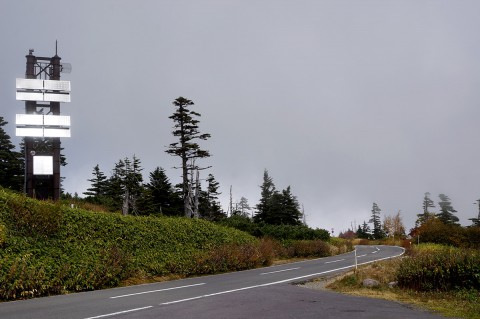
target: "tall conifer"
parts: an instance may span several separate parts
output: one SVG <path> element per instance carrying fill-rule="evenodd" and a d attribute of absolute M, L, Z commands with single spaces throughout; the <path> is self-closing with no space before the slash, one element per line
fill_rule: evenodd
<path fill-rule="evenodd" d="M 192 195 L 189 190 L 194 188 L 193 186 L 189 187 L 189 169 L 194 169 L 197 167 L 189 167 L 189 162 L 194 163 L 196 158 L 205 158 L 210 156 L 209 152 L 200 148 L 196 140 L 207 140 L 211 135 L 207 133 L 200 134 L 198 125 L 199 121 L 195 118 L 202 116 L 188 108 L 194 105 L 193 101 L 187 99 L 179 96 L 173 103 L 176 108 L 175 112 L 169 118 L 175 122 L 172 134 L 179 139 L 177 142 L 171 143 L 166 151 L 170 155 L 181 157 L 182 181 L 182 189 L 184 205 L 184 214 L 187 218 L 193 216 L 193 210 L 191 206 L 190 199 Z"/>

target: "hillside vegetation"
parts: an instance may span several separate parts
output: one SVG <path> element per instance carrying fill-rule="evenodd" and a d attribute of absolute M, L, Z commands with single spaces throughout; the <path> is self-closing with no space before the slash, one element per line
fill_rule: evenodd
<path fill-rule="evenodd" d="M 198 219 L 139 217 L 74 209 L 52 203 L 36 201 L 0 188 L 0 299 L 7 300 L 117 286 L 121 281 L 131 277 L 139 277 L 160 276 L 172 273 L 186 275 L 251 268 L 271 262 L 271 255 L 262 251 L 261 243 L 254 237 L 243 232 Z M 232 256 L 222 256 L 221 263 L 212 263 L 212 252 L 220 249 L 225 255 L 240 251 L 245 253 Z"/>
<path fill-rule="evenodd" d="M 322 257 L 345 252 L 352 249 L 351 242 L 331 239 L 327 242 L 317 238 L 324 236 L 323 232 L 317 230 L 311 240 L 306 240 L 297 234 L 301 226 L 286 229 L 278 226 L 286 240 L 280 241 L 269 238 L 257 238 L 243 231 L 203 220 L 178 217 L 123 216 L 116 213 L 108 213 L 76 208 L 72 209 L 67 205 L 35 200 L 0 188 L 0 300 L 11 300 L 113 287 L 123 284 L 153 280 L 163 276 L 190 276 L 248 269 L 268 265 L 278 258 L 286 259 L 291 258 Z"/>

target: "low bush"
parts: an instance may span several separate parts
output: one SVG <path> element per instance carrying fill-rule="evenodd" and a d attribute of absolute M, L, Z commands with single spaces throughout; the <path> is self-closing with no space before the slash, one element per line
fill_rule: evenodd
<path fill-rule="evenodd" d="M 0 300 L 10 300 L 113 287 L 133 278 L 153 278 L 175 274 L 186 276 L 199 275 L 247 269 L 271 264 L 275 258 L 310 257 L 322 257 L 348 249 L 348 242 L 338 240 L 328 244 L 318 238 L 328 238 L 323 230 L 310 230 L 306 227 L 288 226 L 261 226 L 262 233 L 275 234 L 278 230 L 277 238 L 291 238 L 281 241 L 271 238 L 258 239 L 242 231 L 203 220 L 171 217 L 148 217 L 124 216 L 114 213 L 96 212 L 33 200 L 0 188 Z M 311 242 L 303 238 L 317 238 Z"/>
<path fill-rule="evenodd" d="M 309 257 L 324 257 L 331 256 L 332 252 L 331 247 L 328 243 L 319 240 L 309 241 L 301 240 L 303 241 L 295 241 L 290 244 L 287 249 L 288 255 L 291 257 L 302 257 L 300 258 Z"/>
<path fill-rule="evenodd" d="M 7 229 L 5 225 L 1 223 L 0 224 L 0 247 L 3 247 L 5 243 L 7 236 Z"/>
<path fill-rule="evenodd" d="M 68 292 L 89 290 L 115 286 L 132 276 L 156 277 L 170 274 L 172 271 L 187 275 L 212 272 L 199 271 L 196 262 L 201 257 L 207 260 L 212 260 L 213 252 L 219 247 L 235 247 L 239 252 L 226 263 L 230 265 L 225 268 L 214 266 L 214 271 L 233 268 L 236 260 L 242 261 L 239 267 L 248 267 L 253 263 L 246 257 L 259 246 L 259 241 L 252 236 L 240 231 L 201 220 L 181 218 L 168 218 L 125 216 L 110 213 L 94 212 L 33 200 L 0 188 L 0 225 L 4 225 L 0 230 L 0 238 L 4 238 L 3 246 L 0 250 L 0 300 L 35 297 Z M 252 254 L 255 263 L 263 263 L 265 258 Z M 224 248 L 222 254 L 226 254 L 228 248 Z M 2 236 L 8 229 L 8 236 Z"/>
<path fill-rule="evenodd" d="M 13 228 L 24 235 L 30 236 L 34 235 L 43 237 L 52 236 L 58 231 L 61 224 L 63 215 L 60 206 L 52 203 L 43 203 L 43 205 L 38 205 L 36 201 L 22 196 L 12 196 L 9 205 L 10 216 L 13 223 Z"/>
<path fill-rule="evenodd" d="M 274 225 L 262 223 L 254 223 L 250 218 L 239 216 L 231 216 L 231 217 L 224 219 L 220 222 L 223 225 L 244 231 L 258 238 L 267 237 L 282 241 L 287 240 L 320 240 L 327 241 L 330 239 L 330 235 L 328 231 L 323 229 L 314 229 L 301 225 Z"/>
<path fill-rule="evenodd" d="M 460 289 L 473 289 L 480 290 L 480 252 L 477 250 L 463 249 L 429 244 L 431 245 L 421 245 L 412 250 L 411 254 L 403 259 L 397 271 L 397 275 L 399 286 L 406 288 L 422 291 L 446 291 Z"/>

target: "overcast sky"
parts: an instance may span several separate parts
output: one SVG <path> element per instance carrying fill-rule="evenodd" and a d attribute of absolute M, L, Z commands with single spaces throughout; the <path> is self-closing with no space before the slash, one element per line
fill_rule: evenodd
<path fill-rule="evenodd" d="M 228 207 L 229 189 L 232 184 L 234 202 L 245 196 L 253 207 L 258 202 L 264 169 L 268 170 L 278 190 L 290 187 L 304 208 L 308 225 L 338 232 L 369 219 L 373 202 L 378 203 L 383 215 L 393 215 L 400 211 L 407 229 L 413 227 L 417 214 L 422 212 L 422 198 L 429 191 L 438 208 L 438 195 L 443 192 L 450 197 L 462 224 L 469 225 L 479 212 L 474 200 L 480 199 L 480 1 L 401 1 L 321 0 L 165 1 L 49 1 L 0 0 L 1 67 L 0 78 L 0 114 L 10 123 L 5 129 L 13 138 L 15 134 L 15 114 L 24 113 L 24 103 L 15 99 L 15 77 L 24 78 L 27 49 L 34 48 L 36 56 L 53 56 L 58 39 L 58 55 L 74 69 L 61 77 L 72 82 L 72 102 L 61 105 L 61 113 L 72 117 L 72 137 L 61 139 L 68 164 L 62 171 L 65 191 L 82 194 L 90 185 L 88 180 L 96 163 L 109 176 L 117 160 L 135 155 L 141 160 L 145 177 L 158 166 L 165 168 L 173 184 L 180 181 L 179 160 L 165 153 L 166 146 L 176 140 L 171 134 L 173 123 L 168 117 L 175 111 L 171 101 L 181 96 L 194 100 L 194 111 L 201 113 L 200 131 L 213 136 L 201 145 L 213 155 L 200 163 L 213 166 L 202 174 L 212 173 L 220 183 L 224 210 Z"/>

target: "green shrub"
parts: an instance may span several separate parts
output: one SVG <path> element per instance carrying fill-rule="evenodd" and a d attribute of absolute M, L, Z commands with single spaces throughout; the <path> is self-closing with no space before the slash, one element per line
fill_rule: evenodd
<path fill-rule="evenodd" d="M 95 212 L 33 200 L 0 188 L 0 225 L 0 241 L 4 241 L 0 253 L 0 300 L 10 300 L 113 287 L 133 276 L 154 277 L 175 274 L 189 276 L 239 270 L 268 265 L 278 256 L 287 257 L 326 256 L 334 247 L 319 240 L 311 242 L 301 238 L 325 237 L 323 230 L 310 230 L 306 227 L 261 225 L 262 233 L 277 234 L 277 238 L 294 238 L 280 241 L 269 238 L 258 239 L 240 230 L 202 220 L 184 218 L 123 216 L 115 213 Z M 251 225 L 239 219 L 238 224 L 243 224 L 246 230 Z M 344 243 L 337 243 L 342 248 Z M 8 236 L 1 237 L 8 232 Z"/>
<path fill-rule="evenodd" d="M 61 224 L 63 214 L 59 205 L 48 203 L 43 203 L 40 206 L 36 201 L 19 196 L 16 196 L 8 203 L 11 211 L 11 218 L 13 222 L 13 227 L 18 231 L 27 236 L 45 236 L 43 237 L 54 235 L 58 230 Z"/>
<path fill-rule="evenodd" d="M 410 256 L 404 258 L 401 263 L 397 272 L 398 283 L 401 287 L 423 291 L 445 291 L 459 289 L 475 289 L 480 290 L 480 252 L 476 250 L 462 249 L 436 245 L 428 245 L 415 248 Z"/>
<path fill-rule="evenodd" d="M 331 255 L 331 246 L 327 243 L 320 240 L 308 241 L 303 240 L 299 241 L 295 241 L 290 244 L 287 249 L 288 253 L 290 257 L 326 257 Z"/>
<path fill-rule="evenodd" d="M 7 230 L 6 226 L 2 223 L 0 223 L 0 247 L 3 247 L 6 241 L 7 237 Z"/>
<path fill-rule="evenodd" d="M 231 216 L 231 217 L 224 219 L 220 222 L 223 225 L 241 230 L 247 232 L 252 235 L 259 238 L 268 237 L 276 239 L 281 241 L 286 240 L 320 240 L 327 241 L 330 239 L 330 235 L 328 231 L 323 229 L 314 229 L 301 225 L 274 225 L 262 223 L 255 223 L 250 219 L 246 217 L 236 216 Z"/>

